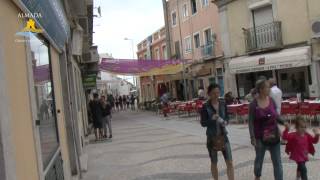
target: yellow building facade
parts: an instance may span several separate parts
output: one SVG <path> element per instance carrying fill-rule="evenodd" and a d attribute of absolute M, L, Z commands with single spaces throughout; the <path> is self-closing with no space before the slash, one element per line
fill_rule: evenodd
<path fill-rule="evenodd" d="M 27 19 L 20 17 L 21 13 L 25 13 L 20 5 L 14 1 L 4 0 L 0 2 L 0 20 L 1 24 L 0 39 L 0 79 L 1 84 L 0 107 L 0 159 L 2 159 L 0 166 L 0 180 L 32 180 L 55 179 L 71 179 L 71 173 L 68 148 L 65 115 L 62 92 L 60 71 L 60 59 L 61 51 L 53 41 L 48 39 L 48 33 L 40 34 L 30 37 L 23 37 L 16 34 L 21 31 L 26 24 Z M 36 68 L 44 66 L 49 68 L 46 79 L 39 80 L 37 76 Z M 43 43 L 36 49 L 32 46 L 37 42 Z M 44 106 L 42 102 L 46 103 Z"/>
<path fill-rule="evenodd" d="M 283 91 L 285 97 L 290 97 L 295 96 L 297 92 L 301 92 L 306 97 L 320 97 L 320 91 L 319 73 L 320 69 L 320 43 L 319 38 L 314 36 L 312 29 L 312 24 L 316 21 L 320 21 L 320 1 L 314 0 L 308 0 L 304 1 L 296 0 L 217 0 L 213 1 L 219 7 L 219 14 L 223 49 L 225 61 L 225 84 L 227 91 L 237 92 L 238 97 L 244 97 L 254 86 L 254 81 L 261 76 L 272 77 L 277 79 L 278 84 Z"/>

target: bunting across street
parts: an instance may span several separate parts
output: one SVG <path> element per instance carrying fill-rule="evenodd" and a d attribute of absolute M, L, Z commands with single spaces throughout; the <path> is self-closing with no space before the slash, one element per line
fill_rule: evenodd
<path fill-rule="evenodd" d="M 188 60 L 172 60 L 174 59 L 166 60 L 143 60 L 121 59 L 113 59 L 103 58 L 100 64 L 100 71 L 103 71 L 115 74 L 124 75 L 147 76 L 157 75 L 174 74 L 181 72 L 183 70 L 184 66 L 188 66 L 189 62 Z"/>

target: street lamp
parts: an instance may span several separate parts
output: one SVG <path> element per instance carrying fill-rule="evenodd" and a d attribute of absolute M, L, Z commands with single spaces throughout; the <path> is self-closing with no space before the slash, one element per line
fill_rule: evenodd
<path fill-rule="evenodd" d="M 131 44 L 132 48 L 131 46 L 132 50 L 132 59 L 134 60 L 135 59 L 134 50 L 134 40 L 130 38 L 125 37 L 124 40 L 129 41 L 131 41 Z M 135 85 L 137 89 L 137 83 L 135 78 L 133 75 L 133 82 Z"/>

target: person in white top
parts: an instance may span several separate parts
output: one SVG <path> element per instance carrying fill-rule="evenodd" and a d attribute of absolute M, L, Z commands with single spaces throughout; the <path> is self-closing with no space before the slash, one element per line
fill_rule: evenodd
<path fill-rule="evenodd" d="M 200 87 L 198 91 L 198 97 L 200 100 L 204 100 L 205 98 L 205 93 L 203 87 Z"/>
<path fill-rule="evenodd" d="M 281 114 L 281 109 L 282 97 L 282 93 L 281 89 L 278 88 L 277 84 L 275 79 L 271 78 L 272 79 L 269 79 L 270 86 L 271 88 L 270 92 L 270 96 L 274 101 L 276 105 L 276 109 L 279 115 Z"/>

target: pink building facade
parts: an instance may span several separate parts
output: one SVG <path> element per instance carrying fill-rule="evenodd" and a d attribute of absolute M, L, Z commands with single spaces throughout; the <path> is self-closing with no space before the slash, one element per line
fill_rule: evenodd
<path fill-rule="evenodd" d="M 183 88 L 187 85 L 187 98 L 189 99 L 197 97 L 197 91 L 199 87 L 205 88 L 211 83 L 217 83 L 223 88 L 224 87 L 223 74 L 224 69 L 222 60 L 223 54 L 221 43 L 220 29 L 219 24 L 218 8 L 209 0 L 163 0 L 165 16 L 166 27 L 169 37 L 166 38 L 170 44 L 168 47 L 171 51 L 171 57 L 181 59 L 192 60 L 192 65 L 186 68 L 186 74 L 184 78 L 187 79 L 185 84 L 181 78 L 173 79 L 177 87 Z"/>
<path fill-rule="evenodd" d="M 165 27 L 163 27 L 158 30 L 143 40 L 137 45 L 138 49 L 137 55 L 138 59 L 155 60 L 153 61 L 160 60 L 165 60 L 169 58 L 168 55 L 167 51 L 166 38 L 166 34 Z M 158 98 L 165 92 L 169 91 L 168 87 L 170 87 L 169 82 L 169 81 L 166 77 L 166 75 L 154 75 L 156 76 L 152 76 L 140 77 L 140 83 L 141 95 L 144 95 L 139 98 L 143 101 L 140 102 L 146 102 L 151 101 Z"/>

